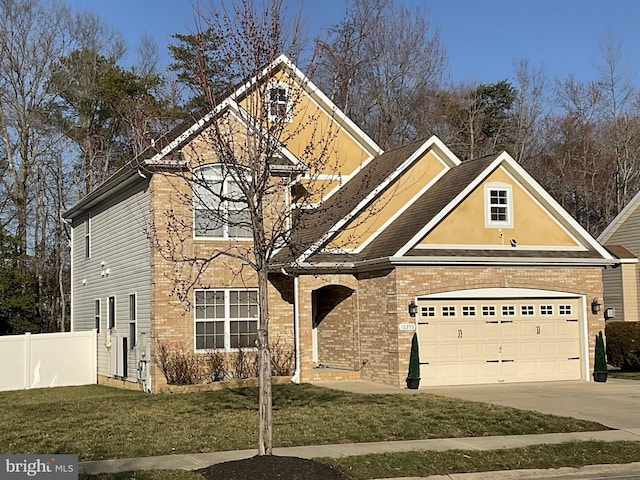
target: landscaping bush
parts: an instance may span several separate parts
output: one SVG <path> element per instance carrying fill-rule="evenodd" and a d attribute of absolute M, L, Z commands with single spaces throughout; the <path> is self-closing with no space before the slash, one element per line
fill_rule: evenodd
<path fill-rule="evenodd" d="M 258 364 L 257 353 L 254 348 L 239 348 L 234 352 L 225 352 L 214 350 L 204 353 L 187 352 L 182 346 L 165 342 L 159 342 L 156 356 L 156 360 L 166 380 L 168 385 L 189 385 L 233 379 L 242 379 L 258 377 Z M 272 374 L 276 376 L 288 376 L 293 374 L 295 357 L 293 347 L 277 338 L 271 345 L 271 352 Z"/>
<path fill-rule="evenodd" d="M 293 374 L 295 353 L 293 347 L 284 343 L 279 337 L 275 342 L 271 342 L 270 348 L 271 354 L 272 374 L 275 376 L 289 376 Z"/>
<path fill-rule="evenodd" d="M 231 365 L 232 378 L 243 379 L 250 378 L 258 376 L 258 361 L 255 349 L 251 349 L 239 348 L 237 352 L 232 356 Z"/>
<path fill-rule="evenodd" d="M 613 366 L 625 371 L 636 371 L 640 370 L 640 322 L 633 322 L 615 321 L 606 323 L 605 333 L 607 341 L 606 348 L 608 363 Z"/>
<path fill-rule="evenodd" d="M 156 355 L 157 362 L 168 384 L 173 385 L 190 385 L 199 383 L 204 379 L 202 364 L 202 358 L 194 353 L 185 351 L 183 347 L 161 342 L 160 341 Z"/>
<path fill-rule="evenodd" d="M 225 380 L 228 374 L 227 371 L 226 360 L 225 356 L 222 352 L 218 351 L 211 351 L 207 353 L 205 360 L 205 367 L 207 371 L 207 377 L 213 382 Z"/>

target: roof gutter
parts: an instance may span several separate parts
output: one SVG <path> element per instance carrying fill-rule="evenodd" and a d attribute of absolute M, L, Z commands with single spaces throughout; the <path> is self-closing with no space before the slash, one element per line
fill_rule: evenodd
<path fill-rule="evenodd" d="M 488 265 L 493 266 L 500 265 L 523 266 L 551 266 L 556 267 L 561 266 L 565 267 L 574 266 L 596 266 L 600 267 L 619 264 L 619 259 L 591 258 L 576 258 L 572 259 L 560 258 L 545 258 L 533 257 L 529 258 L 515 257 L 472 257 L 462 256 L 458 257 L 444 256 L 414 256 L 410 257 L 387 257 L 363 261 L 355 263 L 355 268 L 359 271 L 374 269 L 384 266 L 484 266 Z"/>

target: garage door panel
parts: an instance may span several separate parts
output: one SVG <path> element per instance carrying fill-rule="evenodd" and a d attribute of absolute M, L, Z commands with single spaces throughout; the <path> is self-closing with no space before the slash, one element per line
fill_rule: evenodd
<path fill-rule="evenodd" d="M 418 335 L 421 347 L 421 360 L 430 362 L 422 370 L 423 385 L 442 385 L 580 379 L 581 372 L 580 349 L 580 324 L 576 320 L 580 302 L 576 299 L 532 299 L 428 300 L 418 299 L 421 306 L 430 306 L 434 316 L 427 319 L 428 325 L 418 324 Z"/>

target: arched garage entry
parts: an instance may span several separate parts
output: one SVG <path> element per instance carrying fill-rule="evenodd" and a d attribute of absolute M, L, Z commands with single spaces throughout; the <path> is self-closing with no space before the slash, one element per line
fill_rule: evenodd
<path fill-rule="evenodd" d="M 312 292 L 312 319 L 313 325 L 312 336 L 313 362 L 320 365 L 333 368 L 353 369 L 358 362 L 357 351 L 357 306 L 355 290 L 345 286 L 332 284 L 320 288 Z"/>
<path fill-rule="evenodd" d="M 417 326 L 420 348 L 422 386 L 588 379 L 588 358 L 585 297 L 571 293 L 519 288 L 490 288 L 453 291 L 416 297 L 418 307 Z"/>

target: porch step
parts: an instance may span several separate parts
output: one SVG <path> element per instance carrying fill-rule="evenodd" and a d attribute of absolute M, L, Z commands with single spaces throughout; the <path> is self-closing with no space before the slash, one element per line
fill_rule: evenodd
<path fill-rule="evenodd" d="M 310 377 L 307 380 L 311 382 L 316 381 L 349 380 L 357 380 L 361 379 L 361 372 L 359 371 L 331 368 L 314 368 L 311 373 Z"/>

